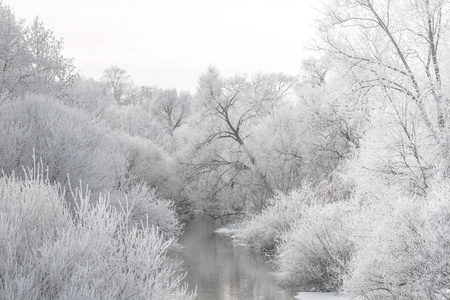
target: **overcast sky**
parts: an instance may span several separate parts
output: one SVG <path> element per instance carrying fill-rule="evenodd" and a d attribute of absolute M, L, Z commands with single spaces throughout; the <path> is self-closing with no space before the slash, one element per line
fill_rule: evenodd
<path fill-rule="evenodd" d="M 137 0 L 3 0 L 4 4 L 11 5 L 17 18 L 25 19 L 28 24 L 37 16 L 43 21 L 46 27 L 54 31 L 55 36 L 64 40 L 64 56 L 74 58 L 77 67 L 84 76 L 100 79 L 103 70 L 112 65 L 116 65 L 126 70 L 137 85 L 155 85 L 165 88 L 174 87 L 178 89 L 195 91 L 199 75 L 210 65 L 216 65 L 224 76 L 230 76 L 235 73 L 280 72 L 294 75 L 298 73 L 302 58 L 308 55 L 305 51 L 305 43 L 313 37 L 314 31 L 312 24 L 317 13 L 312 6 L 316 1 L 294 0 Z"/>

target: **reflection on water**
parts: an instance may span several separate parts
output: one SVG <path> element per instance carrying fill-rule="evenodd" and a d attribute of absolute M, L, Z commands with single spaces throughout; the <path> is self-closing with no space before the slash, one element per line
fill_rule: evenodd
<path fill-rule="evenodd" d="M 184 228 L 185 234 L 181 237 L 180 242 L 185 248 L 180 255 L 184 261 L 183 266 L 188 273 L 184 281 L 189 284 L 190 288 L 197 287 L 198 300 L 242 300 L 255 299 L 274 300 L 294 299 L 295 293 L 281 288 L 275 285 L 273 274 L 262 258 L 254 257 L 245 247 L 234 244 L 227 238 L 213 232 L 220 227 L 220 223 L 206 216 L 197 216 L 194 220 L 186 224 Z"/>

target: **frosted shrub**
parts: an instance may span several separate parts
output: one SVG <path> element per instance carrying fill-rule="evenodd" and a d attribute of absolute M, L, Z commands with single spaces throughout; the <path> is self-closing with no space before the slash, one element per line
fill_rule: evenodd
<path fill-rule="evenodd" d="M 181 184 L 175 170 L 175 163 L 171 157 L 160 147 L 150 140 L 137 136 L 132 136 L 120 131 L 115 131 L 115 137 L 119 147 L 118 152 L 123 153 L 125 166 L 124 164 L 123 168 L 128 179 L 121 184 L 121 189 L 138 181 L 143 181 L 153 188 L 157 188 L 164 198 L 171 198 L 175 199 L 179 194 L 181 188 Z"/>
<path fill-rule="evenodd" d="M 168 200 L 161 198 L 156 190 L 148 187 L 142 183 L 132 186 L 128 192 L 117 192 L 111 195 L 111 202 L 119 211 L 123 210 L 127 216 L 128 224 L 140 227 L 143 225 L 152 225 L 157 226 L 166 238 L 171 238 L 178 237 L 181 232 L 181 224 L 177 217 L 173 201 Z"/>
<path fill-rule="evenodd" d="M 108 199 L 100 197 L 95 205 L 91 204 L 88 196 L 78 195 L 75 208 L 70 213 L 65 201 L 54 187 L 38 173 L 23 180 L 6 176 L 0 177 L 0 255 L 2 262 L 0 270 L 0 299 L 68 299 L 193 299 L 194 295 L 185 288 L 180 287 L 181 275 L 176 275 L 176 264 L 167 257 L 167 251 L 175 240 L 164 238 L 157 227 L 151 226 L 140 228 L 126 224 L 124 216 L 111 207 Z"/>
<path fill-rule="evenodd" d="M 281 284 L 287 286 L 306 291 L 337 291 L 341 285 L 341 278 L 347 266 L 353 248 L 350 238 L 350 229 L 346 221 L 351 213 L 351 206 L 346 202 L 337 202 L 329 204 L 316 204 L 306 208 L 303 212 L 301 217 L 295 220 L 291 230 L 284 235 L 279 247 L 279 253 L 277 259 L 279 268 L 278 277 Z"/>
<path fill-rule="evenodd" d="M 44 165 L 49 167 L 49 177 L 52 182 L 58 182 L 66 186 L 68 174 L 72 182 L 77 183 L 82 180 L 84 185 L 88 185 L 93 193 L 111 189 L 115 183 L 114 169 L 117 159 L 110 150 L 114 147 L 115 142 L 108 134 L 107 129 L 99 125 L 93 125 L 86 114 L 79 110 L 64 105 L 51 98 L 33 95 L 29 95 L 11 102 L 0 104 L 0 168 L 7 172 L 15 171 L 17 176 L 22 173 L 22 166 L 33 167 L 33 153 L 37 157 L 41 158 Z"/>
<path fill-rule="evenodd" d="M 450 254 L 450 204 L 448 200 L 450 196 L 450 181 L 447 179 L 431 188 L 426 198 L 404 197 L 391 200 L 384 205 L 390 207 L 389 212 L 383 215 L 379 214 L 379 222 L 372 225 L 372 231 L 364 238 L 356 239 L 356 253 L 350 263 L 350 270 L 344 281 L 344 291 L 348 294 L 354 296 L 360 296 L 366 299 L 449 299 L 448 290 L 450 283 L 450 265 L 448 261 Z M 377 213 L 368 207 L 364 214 Z"/>
<path fill-rule="evenodd" d="M 244 241 L 255 251 L 274 251 L 284 232 L 289 231 L 295 220 L 301 217 L 306 208 L 317 200 L 317 190 L 310 184 L 305 184 L 301 189 L 293 191 L 288 194 L 279 193 L 269 200 L 268 207 L 259 214 L 246 221 L 241 224 L 241 228 L 238 233 L 238 237 Z"/>

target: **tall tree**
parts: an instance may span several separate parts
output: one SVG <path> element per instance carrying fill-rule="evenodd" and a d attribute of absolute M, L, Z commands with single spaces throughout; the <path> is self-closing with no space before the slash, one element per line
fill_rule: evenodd
<path fill-rule="evenodd" d="M 201 134 L 195 149 L 197 153 L 196 158 L 190 162 L 191 169 L 197 179 L 204 183 L 203 189 L 210 192 L 204 197 L 217 202 L 226 201 L 223 197 L 231 198 L 235 197 L 234 203 L 228 207 L 233 206 L 232 211 L 247 209 L 247 208 L 259 210 L 264 205 L 265 199 L 273 194 L 274 188 L 267 176 L 267 171 L 260 163 L 257 151 L 249 140 L 257 124 L 265 117 L 271 114 L 274 106 L 279 105 L 295 83 L 297 79 L 281 74 L 258 74 L 249 79 L 243 75 L 238 75 L 228 78 L 222 78 L 218 70 L 210 66 L 200 77 L 193 111 L 197 111 L 197 123 L 195 127 Z"/>
<path fill-rule="evenodd" d="M 16 19 L 11 9 L 0 2 L 0 92 L 5 97 L 12 97 L 29 93 L 43 93 L 52 95 L 60 99 L 67 97 L 67 90 L 74 82 L 78 75 L 75 70 L 72 59 L 65 58 L 62 54 L 63 44 L 62 40 L 56 39 L 52 31 L 45 28 L 43 23 L 36 18 L 31 25 L 25 26 L 24 22 Z"/>
<path fill-rule="evenodd" d="M 55 38 L 52 31 L 45 28 L 43 23 L 37 17 L 27 29 L 25 36 L 28 49 L 30 53 L 31 63 L 29 67 L 30 78 L 25 81 L 30 83 L 30 91 L 40 93 L 52 94 L 61 98 L 65 98 L 67 89 L 73 85 L 76 77 L 78 76 L 75 70 L 72 59 L 64 58 L 62 54 L 63 46 L 63 41 Z"/>
<path fill-rule="evenodd" d="M 445 0 L 430 1 L 426 0 L 400 1 L 343 0 L 335 1 L 329 1 L 325 13 L 325 17 L 320 24 L 321 42 L 319 48 L 334 54 L 341 59 L 347 61 L 353 72 L 359 76 L 358 84 L 364 89 L 378 88 L 385 89 L 408 98 L 410 102 L 416 106 L 422 119 L 431 132 L 435 133 L 444 127 L 448 117 L 445 113 L 448 101 L 442 88 L 442 70 L 440 48 L 442 39 L 446 32 L 445 10 L 449 2 Z M 433 110 L 429 109 L 430 104 L 434 106 Z"/>
<path fill-rule="evenodd" d="M 117 66 L 111 66 L 104 70 L 102 78 L 110 88 L 114 98 L 119 104 L 126 104 L 127 93 L 131 89 L 132 85 L 130 77 L 127 73 L 126 70 L 122 69 Z"/>
<path fill-rule="evenodd" d="M 427 190 L 431 167 L 435 162 L 427 152 L 434 151 L 445 151 L 446 146 L 442 143 L 449 119 L 449 102 L 444 83 L 450 74 L 443 67 L 445 60 L 443 39 L 447 33 L 446 23 L 448 18 L 446 14 L 449 1 L 443 0 L 380 1 L 364 0 L 333 0 L 327 2 L 322 19 L 319 24 L 320 40 L 317 44 L 317 48 L 326 51 L 347 66 L 347 73 L 352 74 L 355 84 L 354 89 L 366 92 L 368 97 L 379 103 L 379 111 L 372 117 L 385 119 L 384 124 L 390 124 L 389 142 L 380 140 L 380 144 L 385 143 L 390 153 L 383 164 L 377 164 L 376 172 L 398 174 L 413 181 L 416 190 Z M 438 147 L 442 150 L 430 150 Z M 394 163 L 391 157 L 396 157 Z"/>

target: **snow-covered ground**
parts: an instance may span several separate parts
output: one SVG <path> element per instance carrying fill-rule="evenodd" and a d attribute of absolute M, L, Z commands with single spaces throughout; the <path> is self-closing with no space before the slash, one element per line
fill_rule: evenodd
<path fill-rule="evenodd" d="M 215 233 L 230 236 L 234 234 L 234 231 L 232 229 L 225 227 L 221 228 L 219 228 L 214 231 Z"/>
<path fill-rule="evenodd" d="M 337 295 L 336 293 L 328 293 L 310 292 L 299 292 L 295 298 L 301 300 L 349 300 L 346 297 Z"/>

